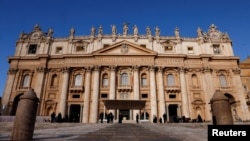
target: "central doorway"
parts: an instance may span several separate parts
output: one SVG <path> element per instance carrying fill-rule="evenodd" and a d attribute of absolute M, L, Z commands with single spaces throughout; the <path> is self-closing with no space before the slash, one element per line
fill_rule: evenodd
<path fill-rule="evenodd" d="M 120 109 L 119 112 L 123 117 L 123 119 L 128 120 L 130 120 L 130 110 L 128 109 Z"/>
<path fill-rule="evenodd" d="M 69 122 L 80 122 L 80 109 L 81 109 L 80 105 L 76 105 L 72 104 L 70 107 L 70 111 L 69 115 L 70 113 L 69 118 Z"/>

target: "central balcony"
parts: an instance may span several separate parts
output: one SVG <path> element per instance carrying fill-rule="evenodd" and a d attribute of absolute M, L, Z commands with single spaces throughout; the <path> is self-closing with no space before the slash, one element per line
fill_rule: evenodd
<path fill-rule="evenodd" d="M 132 90 L 132 86 L 130 85 L 118 85 L 118 88 L 117 88 L 119 92 L 131 92 Z"/>
<path fill-rule="evenodd" d="M 165 91 L 168 93 L 177 93 L 181 91 L 180 87 L 178 86 L 165 86 Z"/>

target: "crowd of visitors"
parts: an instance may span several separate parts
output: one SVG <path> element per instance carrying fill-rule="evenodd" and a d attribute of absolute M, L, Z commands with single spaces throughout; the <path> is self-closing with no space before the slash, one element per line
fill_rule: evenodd
<path fill-rule="evenodd" d="M 52 123 L 56 122 L 60 123 L 61 122 L 79 122 L 79 117 L 74 115 L 71 115 L 71 118 L 68 117 L 68 115 L 65 115 L 64 119 L 59 111 L 57 117 L 55 112 L 54 112 L 52 113 L 51 114 L 51 118 L 50 122 Z M 105 113 L 105 116 L 103 112 L 99 115 L 100 124 L 104 122 L 104 119 L 106 119 L 107 123 L 113 123 L 114 117 L 114 116 L 112 112 L 108 113 L 109 114 Z M 190 120 L 190 118 L 185 118 L 187 117 L 183 116 L 181 118 L 177 116 L 173 116 L 171 120 L 168 122 L 173 122 L 177 123 L 184 122 L 190 122 Z M 158 118 L 155 114 L 153 117 L 153 123 L 158 123 L 156 122 L 162 123 L 166 123 L 167 121 L 167 116 L 165 112 L 162 117 Z M 197 118 L 192 120 L 191 121 L 192 122 L 203 122 L 203 120 L 200 114 L 198 114 Z M 121 114 L 119 114 L 118 123 L 122 123 L 123 117 L 123 115 Z M 136 115 L 136 123 L 139 123 L 139 119 L 140 119 L 138 112 Z"/>

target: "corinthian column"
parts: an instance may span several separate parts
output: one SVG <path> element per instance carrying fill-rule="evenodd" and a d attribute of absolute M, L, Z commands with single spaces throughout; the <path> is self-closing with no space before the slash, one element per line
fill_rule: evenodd
<path fill-rule="evenodd" d="M 82 119 L 82 123 L 88 123 L 89 121 L 88 122 L 89 116 L 89 100 L 90 94 L 91 78 L 91 69 L 89 66 L 86 70 L 85 82 L 85 86 L 84 99 L 83 114 Z"/>
<path fill-rule="evenodd" d="M 236 108 L 238 116 L 240 116 L 240 117 L 243 121 L 247 121 L 250 120 L 250 114 L 247 104 L 246 99 L 244 93 L 244 89 L 241 82 L 240 73 L 240 69 L 238 68 L 234 68 L 236 69 L 232 69 L 233 73 L 233 80 L 235 88 L 235 91 L 237 95 L 234 96 L 236 96 L 236 100 L 240 101 Z"/>
<path fill-rule="evenodd" d="M 158 70 L 158 80 L 159 82 L 158 86 L 159 94 L 158 92 L 159 96 L 158 98 L 159 102 L 158 104 L 159 110 L 159 116 L 164 116 L 162 115 L 166 112 L 165 109 L 165 100 L 164 91 L 163 80 L 162 67 L 159 67 Z"/>
<path fill-rule="evenodd" d="M 203 72 L 201 76 L 202 76 L 202 82 L 205 87 L 204 88 L 205 93 L 206 93 L 205 97 L 206 101 L 204 102 L 209 103 L 210 103 L 210 99 L 211 99 L 215 91 L 214 85 L 212 84 L 214 84 L 212 80 L 212 69 L 208 67 L 204 68 L 203 69 L 202 73 Z M 212 120 L 211 116 L 212 118 L 211 111 L 211 105 L 209 104 L 204 105 L 206 106 L 205 113 L 206 113 L 205 118 L 206 121 L 210 121 Z"/>
<path fill-rule="evenodd" d="M 41 94 L 44 82 L 44 78 L 45 68 L 43 67 L 38 67 L 37 70 L 38 73 L 37 76 L 35 89 L 34 89 L 36 93 L 38 98 L 41 99 Z"/>
<path fill-rule="evenodd" d="M 66 109 L 66 105 L 67 93 L 68 89 L 69 75 L 69 68 L 65 67 L 62 71 L 63 71 L 63 77 L 62 92 L 61 97 L 60 104 L 59 113 L 60 111 L 63 117 L 65 116 Z"/>
<path fill-rule="evenodd" d="M 116 80 L 115 73 L 116 75 L 115 71 L 116 73 L 116 67 L 115 66 L 111 66 L 110 68 L 111 72 L 110 81 L 110 94 L 109 99 L 114 100 L 115 99 L 116 89 L 115 91 L 116 84 Z M 114 115 L 115 114 L 115 110 L 110 110 L 110 113 L 111 111 Z M 105 114 L 105 111 L 104 112 Z"/>
<path fill-rule="evenodd" d="M 182 103 L 182 115 L 188 118 L 189 116 L 190 118 L 189 110 L 189 106 L 187 94 L 187 85 L 186 83 L 184 71 L 185 71 L 184 68 L 180 68 L 179 73 L 180 71 L 180 79 L 181 87 Z"/>
<path fill-rule="evenodd" d="M 154 116 L 157 116 L 157 106 L 156 91 L 156 87 L 155 72 L 155 68 L 156 67 L 152 66 L 150 68 L 150 88 L 151 104 L 151 123 Z"/>
<path fill-rule="evenodd" d="M 99 87 L 99 72 L 100 68 L 99 66 L 95 66 L 94 71 L 94 81 L 93 92 L 92 101 L 90 115 L 91 113 L 90 117 L 89 121 L 91 122 L 89 123 L 97 123 L 98 107 L 98 103 Z"/>
<path fill-rule="evenodd" d="M 133 87 L 134 93 L 134 100 L 139 100 L 139 75 L 138 70 L 139 72 L 139 67 L 138 66 L 134 66 L 134 89 Z M 136 113 L 140 114 L 139 113 L 139 110 L 133 110 L 133 119 L 136 120 Z"/>

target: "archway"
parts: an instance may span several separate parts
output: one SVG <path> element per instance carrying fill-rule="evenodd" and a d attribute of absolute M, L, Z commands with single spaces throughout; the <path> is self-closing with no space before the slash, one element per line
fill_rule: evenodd
<path fill-rule="evenodd" d="M 228 93 L 223 94 L 227 97 L 228 97 L 231 108 L 231 112 L 234 120 L 237 121 L 241 121 L 241 119 L 238 114 L 237 109 L 237 102 L 236 102 L 234 97 L 229 93 Z"/>
<path fill-rule="evenodd" d="M 16 114 L 17 109 L 19 100 L 20 100 L 20 96 L 24 94 L 22 93 L 18 95 L 14 98 L 14 99 L 11 112 L 10 114 L 11 116 L 15 116 Z"/>

